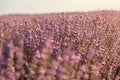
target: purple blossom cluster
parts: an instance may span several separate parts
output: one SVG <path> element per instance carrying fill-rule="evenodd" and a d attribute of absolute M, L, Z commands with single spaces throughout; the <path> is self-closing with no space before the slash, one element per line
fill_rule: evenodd
<path fill-rule="evenodd" d="M 54 14 L 32 15 L 18 15 L 4 16 L 0 16 L 0 80 L 120 80 L 120 12 L 116 11 L 100 11 L 96 12 L 76 13 L 64 13 Z"/>

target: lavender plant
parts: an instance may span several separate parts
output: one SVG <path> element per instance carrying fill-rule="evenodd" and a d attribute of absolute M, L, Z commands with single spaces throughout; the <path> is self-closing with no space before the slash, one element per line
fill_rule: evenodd
<path fill-rule="evenodd" d="M 97 11 L 97 12 L 75 13 L 66 13 L 39 15 L 34 15 L 24 16 L 20 15 L 4 16 L 0 16 L 0 80 L 119 80 L 120 78 L 120 26 L 119 28 L 120 22 L 120 12 L 118 11 Z"/>

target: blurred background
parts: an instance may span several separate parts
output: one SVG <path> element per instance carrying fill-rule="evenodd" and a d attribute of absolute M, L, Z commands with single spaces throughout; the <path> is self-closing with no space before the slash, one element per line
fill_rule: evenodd
<path fill-rule="evenodd" d="M 52 13 L 67 12 L 73 12 L 88 11 L 104 10 L 120 10 L 120 0 L 0 0 L 0 15 L 11 14 L 32 14 L 47 13 Z"/>

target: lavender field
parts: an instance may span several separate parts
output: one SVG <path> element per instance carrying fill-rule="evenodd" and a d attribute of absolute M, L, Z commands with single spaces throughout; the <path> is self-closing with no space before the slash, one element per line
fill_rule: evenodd
<path fill-rule="evenodd" d="M 0 80 L 120 80 L 120 12 L 118 11 L 96 11 L 92 12 L 69 13 L 44 14 L 37 15 L 18 15 L 0 16 Z"/>

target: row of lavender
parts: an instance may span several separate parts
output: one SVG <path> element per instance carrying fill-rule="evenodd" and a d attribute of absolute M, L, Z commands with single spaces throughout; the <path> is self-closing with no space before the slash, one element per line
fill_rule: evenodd
<path fill-rule="evenodd" d="M 71 13 L 50 14 L 42 15 L 34 15 L 30 16 L 26 15 L 22 16 L 17 15 L 11 16 L 0 16 L 0 80 L 119 80 L 120 78 L 120 19 L 119 21 L 120 16 L 120 12 L 114 11 L 101 11 L 99 12 L 76 13 L 71 14 Z"/>

